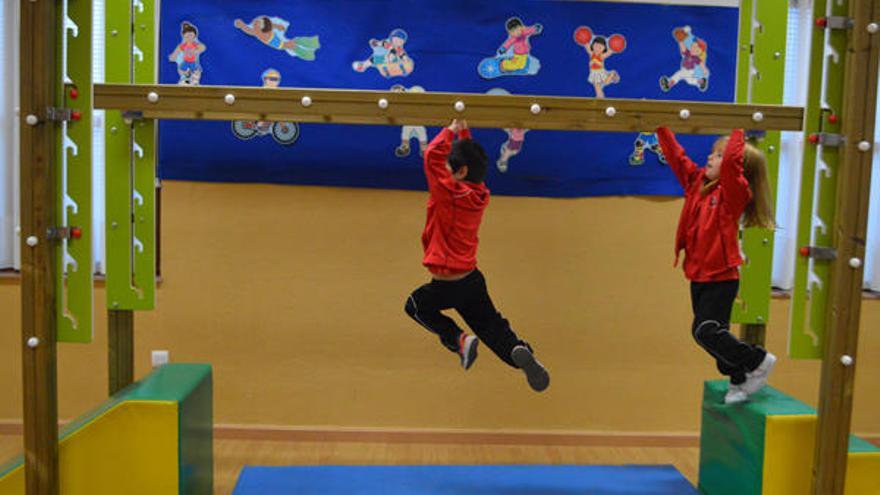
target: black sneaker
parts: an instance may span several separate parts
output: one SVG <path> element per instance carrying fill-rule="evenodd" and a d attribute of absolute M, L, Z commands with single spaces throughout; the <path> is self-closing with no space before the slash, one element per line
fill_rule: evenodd
<path fill-rule="evenodd" d="M 523 370 L 526 375 L 529 384 L 532 389 L 539 392 L 545 390 L 549 385 L 550 378 L 548 372 L 541 363 L 536 360 L 531 350 L 522 344 L 514 347 L 511 353 L 511 357 L 517 367 Z"/>
<path fill-rule="evenodd" d="M 395 155 L 400 158 L 403 158 L 409 156 L 411 151 L 409 145 L 405 144 L 401 144 L 398 148 L 395 149 Z"/>
<path fill-rule="evenodd" d="M 662 76 L 659 80 L 659 84 L 663 92 L 667 92 L 669 91 L 671 87 L 669 79 L 667 76 Z"/>
<path fill-rule="evenodd" d="M 477 357 L 477 349 L 479 341 L 476 337 L 465 333 L 462 333 L 459 338 L 459 347 L 458 354 L 460 355 L 462 367 L 466 370 L 472 366 Z"/>

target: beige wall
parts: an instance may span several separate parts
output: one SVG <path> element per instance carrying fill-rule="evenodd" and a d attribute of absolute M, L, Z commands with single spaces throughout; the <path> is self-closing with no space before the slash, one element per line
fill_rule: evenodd
<path fill-rule="evenodd" d="M 455 358 L 402 312 L 405 295 L 428 278 L 420 265 L 419 236 L 424 219 L 425 193 L 391 191 L 167 182 L 163 194 L 163 278 L 157 310 L 136 317 L 137 375 L 148 372 L 150 349 L 170 349 L 173 361 L 212 362 L 215 370 L 215 419 L 217 423 L 318 426 L 640 431 L 696 431 L 699 427 L 701 381 L 716 376 L 712 361 L 690 340 L 687 284 L 673 264 L 672 239 L 681 201 L 637 198 L 594 198 L 573 200 L 495 197 L 484 219 L 480 260 L 495 302 L 553 373 L 548 393 L 532 394 L 519 374 L 505 367 L 484 348 L 473 370 L 462 372 Z M 102 289 L 98 291 L 95 344 L 61 346 L 59 376 L 61 417 L 73 417 L 100 401 L 106 392 L 106 324 Z M 880 434 L 880 301 L 864 301 L 854 420 L 856 432 Z M 19 284 L 0 281 L 0 314 L 4 315 L 0 342 L 0 419 L 20 419 Z M 813 405 L 816 401 L 819 363 L 781 360 L 771 383 Z M 775 300 L 771 308 L 770 349 L 784 355 L 788 301 Z"/>

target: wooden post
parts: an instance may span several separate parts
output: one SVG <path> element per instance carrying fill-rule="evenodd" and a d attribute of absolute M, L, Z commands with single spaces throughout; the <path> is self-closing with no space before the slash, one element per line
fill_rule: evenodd
<path fill-rule="evenodd" d="M 829 304 L 826 315 L 828 332 L 825 346 L 821 377 L 813 491 L 813 495 L 843 495 L 850 429 L 863 278 L 862 263 L 864 259 L 874 133 L 880 47 L 876 25 L 868 28 L 869 23 L 878 21 L 880 14 L 880 0 L 850 0 L 849 16 L 855 22 L 848 34 L 848 51 L 844 80 L 844 103 L 841 131 L 846 140 L 841 151 L 837 195 L 837 207 L 832 231 L 837 255 L 832 267 Z"/>
<path fill-rule="evenodd" d="M 109 392 L 111 396 L 132 383 L 134 378 L 133 351 L 134 344 L 133 331 L 133 310 L 108 310 Z"/>
<path fill-rule="evenodd" d="M 59 491 L 57 398 L 56 322 L 55 257 L 56 244 L 47 238 L 48 229 L 56 224 L 56 123 L 46 120 L 48 108 L 56 106 L 57 20 L 57 1 L 35 1 L 21 0 L 20 5 L 20 84 L 21 92 L 20 111 L 21 133 L 21 257 L 23 404 L 26 493 L 30 495 L 57 495 Z"/>
<path fill-rule="evenodd" d="M 754 345 L 765 346 L 766 336 L 766 325 L 760 324 L 741 324 L 741 336 L 744 342 Z"/>

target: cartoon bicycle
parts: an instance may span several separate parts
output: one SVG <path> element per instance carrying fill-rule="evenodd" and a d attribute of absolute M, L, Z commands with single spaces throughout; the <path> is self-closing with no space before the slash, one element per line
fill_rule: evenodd
<path fill-rule="evenodd" d="M 300 133 L 299 124 L 294 122 L 247 121 L 232 121 L 232 130 L 236 137 L 243 140 L 248 140 L 258 136 L 265 136 L 271 134 L 275 141 L 283 145 L 292 145 L 298 140 Z"/>
<path fill-rule="evenodd" d="M 275 141 L 283 145 L 292 145 L 297 141 L 300 135 L 300 128 L 298 123 L 292 122 L 256 121 L 232 121 L 232 131 L 235 136 L 242 140 L 248 140 L 258 136 L 265 136 L 271 134 Z M 281 80 L 281 75 L 279 71 L 273 68 L 269 68 L 263 72 L 261 76 L 264 88 L 275 88 L 279 87 Z"/>

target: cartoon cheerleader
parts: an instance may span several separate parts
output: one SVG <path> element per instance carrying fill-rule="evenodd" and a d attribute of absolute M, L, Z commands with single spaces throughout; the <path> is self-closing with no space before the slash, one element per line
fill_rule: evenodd
<path fill-rule="evenodd" d="M 283 50 L 293 57 L 297 57 L 307 61 L 313 61 L 316 57 L 315 53 L 320 47 L 319 36 L 287 38 L 286 32 L 290 25 L 288 21 L 277 17 L 259 16 L 246 25 L 240 18 L 234 21 L 234 26 L 247 34 L 254 37 L 266 45 L 278 50 Z"/>
<path fill-rule="evenodd" d="M 626 46 L 626 39 L 621 35 L 615 34 L 607 38 L 599 35 L 594 35 L 589 27 L 581 26 L 575 30 L 574 37 L 576 42 L 583 47 L 590 57 L 590 71 L 588 80 L 595 90 L 597 98 L 605 98 L 604 90 L 605 86 L 620 82 L 620 76 L 616 70 L 606 70 L 605 63 L 606 59 L 615 54 L 624 51 Z"/>

